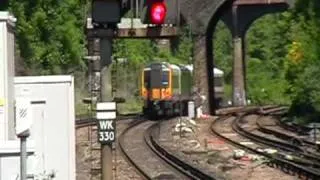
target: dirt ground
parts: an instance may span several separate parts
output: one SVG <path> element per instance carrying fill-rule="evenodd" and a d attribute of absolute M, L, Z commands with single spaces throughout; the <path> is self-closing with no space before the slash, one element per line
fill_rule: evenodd
<path fill-rule="evenodd" d="M 76 180 L 101 180 L 101 174 L 100 155 L 101 147 L 99 143 L 97 143 L 97 134 L 96 127 L 84 127 L 76 130 Z M 114 180 L 124 180 L 141 179 L 140 175 L 136 172 L 134 168 L 129 165 L 122 156 L 120 150 L 118 147 L 117 143 L 114 143 L 114 147 L 113 156 L 114 162 L 118 162 L 114 165 L 113 170 Z M 119 136 L 123 130 L 127 127 L 131 120 L 118 121 L 116 125 L 117 131 L 117 136 Z M 90 144 L 90 139 L 93 141 Z"/>
<path fill-rule="evenodd" d="M 194 132 L 185 134 L 180 137 L 180 133 L 174 131 L 175 127 L 179 120 L 179 118 L 176 119 L 171 121 L 165 121 L 161 124 L 159 134 L 161 145 L 163 145 L 168 151 L 173 152 L 179 157 L 193 165 L 199 167 L 204 171 L 221 179 L 252 180 L 260 179 L 263 180 L 290 180 L 297 179 L 296 177 L 287 174 L 278 169 L 272 168 L 259 161 L 238 160 L 234 160 L 233 155 L 233 150 L 239 149 L 217 138 L 210 133 L 210 127 L 214 118 L 210 118 L 206 120 L 197 120 Z M 100 145 L 96 143 L 97 137 L 96 129 L 92 128 L 90 133 L 90 127 L 85 127 L 76 130 L 76 166 L 77 180 L 100 180 L 101 176 L 100 157 Z M 137 179 L 142 179 L 133 167 L 125 161 L 121 154 L 119 147 L 115 143 L 113 156 L 114 158 L 114 162 L 117 162 L 114 167 L 114 179 L 118 180 Z M 131 120 L 117 122 L 117 137 L 126 128 Z M 225 126 L 221 126 L 221 131 L 230 136 L 238 136 L 234 133 L 230 132 L 230 128 L 226 123 Z M 95 143 L 89 143 L 91 138 Z"/>
<path fill-rule="evenodd" d="M 178 156 L 186 161 L 191 163 L 209 173 L 216 176 L 219 179 L 253 180 L 259 179 L 268 180 L 289 180 L 298 179 L 298 178 L 285 173 L 278 169 L 272 168 L 266 165 L 264 160 L 254 161 L 246 159 L 236 160 L 233 158 L 234 152 L 237 148 L 221 140 L 210 133 L 210 126 L 214 119 L 213 117 L 205 120 L 197 120 L 192 133 L 188 133 L 180 137 L 179 128 L 175 129 L 179 132 L 174 131 L 176 125 L 179 121 L 179 117 L 176 120 L 168 122 L 162 124 L 161 128 L 160 141 L 163 146 L 169 150 L 176 153 Z M 230 127 L 226 124 L 222 124 L 220 131 L 229 136 L 240 136 L 230 131 Z M 187 122 L 186 120 L 182 120 L 182 122 Z M 238 137 L 241 141 L 241 137 Z"/>

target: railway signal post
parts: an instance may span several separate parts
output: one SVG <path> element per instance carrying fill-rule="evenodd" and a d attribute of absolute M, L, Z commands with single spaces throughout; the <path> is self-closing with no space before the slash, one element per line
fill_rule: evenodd
<path fill-rule="evenodd" d="M 113 175 L 112 150 L 112 144 L 114 140 L 115 136 L 114 131 L 115 130 L 114 123 L 116 123 L 109 120 L 115 117 L 115 112 L 108 112 L 110 109 L 116 111 L 110 107 L 115 107 L 114 103 L 109 102 L 112 100 L 111 91 L 107 87 L 108 78 L 110 78 L 111 73 L 108 73 L 108 68 L 112 61 L 112 39 L 118 23 L 120 22 L 121 16 L 121 6 L 119 0 L 92 0 L 92 22 L 93 30 L 102 30 L 108 33 L 104 35 L 95 34 L 96 38 L 99 38 L 100 42 L 100 54 L 99 52 L 100 59 L 99 63 L 100 77 L 100 97 L 99 103 L 96 108 L 107 112 L 97 112 L 98 125 L 99 129 L 99 140 L 102 146 L 101 156 L 102 172 L 102 180 L 112 180 Z"/>
<path fill-rule="evenodd" d="M 112 145 L 115 141 L 116 134 L 115 129 L 116 131 L 116 121 L 115 123 L 116 115 L 116 103 L 114 102 L 99 102 L 101 103 L 97 103 L 96 112 L 97 110 L 96 119 L 97 117 L 98 136 L 98 140 L 101 144 L 102 148 L 102 176 L 103 180 L 106 179 L 112 179 L 113 174 L 112 171 L 113 166 L 112 161 Z"/>
<path fill-rule="evenodd" d="M 103 145 L 108 145 L 112 144 L 115 140 L 115 134 L 116 126 L 115 122 L 116 116 L 116 103 L 114 102 L 102 102 L 97 104 L 97 108 L 96 109 L 97 113 L 97 117 L 98 137 L 98 141 Z"/>

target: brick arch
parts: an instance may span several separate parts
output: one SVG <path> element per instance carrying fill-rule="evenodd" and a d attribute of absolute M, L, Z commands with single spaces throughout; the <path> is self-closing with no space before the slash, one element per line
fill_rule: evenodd
<path fill-rule="evenodd" d="M 288 4 L 284 3 L 280 3 L 271 6 L 269 5 L 254 5 L 239 7 L 238 10 L 239 15 L 238 20 L 238 22 L 240 22 L 238 30 L 240 36 L 245 36 L 245 35 L 247 31 L 254 22 L 258 19 L 268 14 L 273 13 L 281 12 L 285 11 L 289 8 Z M 222 17 L 222 20 L 232 33 L 233 33 L 232 28 L 232 15 L 231 8 L 229 8 Z M 244 13 L 246 12 L 251 12 L 249 13 Z"/>
<path fill-rule="evenodd" d="M 207 32 L 209 25 L 210 27 L 214 19 L 219 16 L 218 13 L 223 12 L 223 8 L 225 8 L 227 4 L 231 5 L 231 3 L 236 0 L 180 0 L 180 4 L 181 14 L 183 18 L 191 26 L 193 34 L 200 34 L 204 35 Z"/>
<path fill-rule="evenodd" d="M 195 62 L 194 60 L 195 72 L 197 68 L 198 69 L 195 73 L 195 85 L 203 89 L 199 91 L 208 97 L 209 102 L 204 105 L 204 111 L 211 114 L 214 114 L 215 108 L 214 102 L 213 73 L 212 71 L 214 63 L 213 50 L 213 41 L 212 43 L 214 29 L 218 21 L 223 14 L 225 12 L 229 9 L 231 9 L 233 3 L 240 0 L 180 0 L 180 4 L 181 14 L 183 18 L 186 22 L 191 27 L 192 33 L 194 37 L 194 54 Z M 257 2 L 261 4 L 265 3 L 266 4 L 278 1 L 282 3 L 293 4 L 294 0 L 241 0 L 246 2 L 244 3 L 250 3 Z M 253 21 L 246 24 L 247 29 Z"/>
<path fill-rule="evenodd" d="M 213 37 L 216 26 L 218 22 L 225 12 L 226 11 L 231 8 L 232 4 L 235 0 L 223 0 L 225 1 L 221 1 L 215 12 L 211 13 L 211 18 L 206 28 L 206 56 L 207 68 L 206 70 L 208 75 L 207 78 L 208 90 L 208 94 L 209 104 L 208 111 L 211 115 L 215 115 L 215 108 L 216 110 L 214 99 L 215 99 L 214 88 L 214 77 L 212 69 L 213 69 L 215 62 L 214 64 L 213 43 Z"/>

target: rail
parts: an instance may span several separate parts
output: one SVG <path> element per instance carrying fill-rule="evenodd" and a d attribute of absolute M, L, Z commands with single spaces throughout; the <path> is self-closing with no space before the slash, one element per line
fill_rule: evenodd
<path fill-rule="evenodd" d="M 236 116 L 237 117 L 230 115 L 222 116 L 212 123 L 211 130 L 212 134 L 226 141 L 227 141 L 236 146 L 249 151 L 266 157 L 270 160 L 268 163 L 270 166 L 274 166 L 274 164 L 277 168 L 279 166 L 289 171 L 296 173 L 300 176 L 303 175 L 308 178 L 315 179 L 319 179 L 320 177 L 320 171 L 316 169 L 297 164 L 282 158 L 273 155 L 258 151 L 257 149 L 251 148 L 245 145 L 240 144 L 239 142 L 233 141 L 233 140 L 222 135 L 214 128 L 216 122 L 221 121 L 227 118 L 235 117 L 235 120 L 239 119 L 243 117 L 248 114 L 250 113 L 248 112 L 249 113 L 244 113 L 240 115 Z M 236 126 L 232 127 L 236 129 Z"/>

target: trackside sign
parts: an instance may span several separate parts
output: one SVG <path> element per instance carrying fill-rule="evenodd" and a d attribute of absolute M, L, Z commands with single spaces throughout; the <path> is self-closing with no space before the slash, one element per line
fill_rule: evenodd
<path fill-rule="evenodd" d="M 32 124 L 31 104 L 31 102 L 29 99 L 25 98 L 16 98 L 15 113 L 15 127 L 16 133 L 19 137 L 20 136 L 26 133 L 28 134 L 28 132 Z"/>
<path fill-rule="evenodd" d="M 116 133 L 115 132 L 116 126 L 115 122 L 116 118 L 116 103 L 114 102 L 103 102 L 97 104 L 97 113 L 96 118 L 97 116 L 98 137 L 98 141 L 102 144 L 110 144 L 114 142 L 115 140 Z"/>

